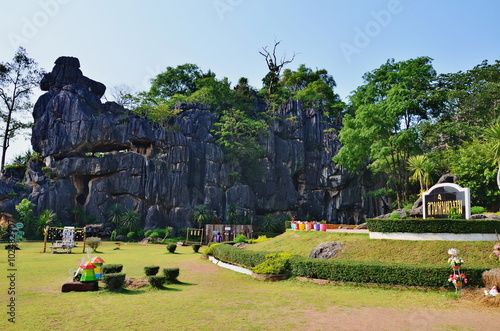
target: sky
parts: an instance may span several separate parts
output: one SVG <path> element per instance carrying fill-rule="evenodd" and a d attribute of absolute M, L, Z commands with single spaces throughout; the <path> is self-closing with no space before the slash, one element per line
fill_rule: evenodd
<path fill-rule="evenodd" d="M 197 64 L 203 71 L 212 70 L 220 80 L 225 76 L 235 85 L 240 77 L 247 77 L 251 86 L 262 88 L 262 79 L 268 71 L 264 57 L 258 53 L 266 45 L 270 51 L 276 41 L 280 42 L 276 54 L 289 60 L 295 54 L 294 61 L 286 67 L 295 71 L 302 63 L 312 69 L 326 69 L 334 78 L 337 84 L 336 92 L 346 102 L 351 92 L 363 83 L 363 75 L 378 68 L 390 58 L 401 61 L 422 56 L 429 56 L 437 73 L 449 73 L 468 70 L 486 60 L 492 62 L 500 58 L 500 2 L 493 0 L 306 0 L 109 0 L 105 1 L 91 0 L 0 0 L 0 62 L 10 61 L 19 46 L 26 48 L 28 55 L 37 61 L 41 68 L 50 71 L 59 56 L 73 56 L 79 58 L 83 75 L 107 85 L 106 99 L 112 100 L 109 90 L 114 86 L 126 84 L 136 91 L 148 90 L 151 79 L 168 67 L 189 63 Z M 30 148 L 29 140 L 19 137 L 12 142 L 7 157 L 8 161 Z M 43 93 L 37 89 L 35 97 Z"/>

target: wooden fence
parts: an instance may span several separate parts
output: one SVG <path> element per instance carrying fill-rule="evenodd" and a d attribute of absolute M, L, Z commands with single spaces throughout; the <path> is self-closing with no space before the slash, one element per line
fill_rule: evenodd
<path fill-rule="evenodd" d="M 253 234 L 253 229 L 252 225 L 240 225 L 218 224 L 205 224 L 205 231 L 204 244 L 207 244 L 211 242 L 216 242 L 216 237 L 217 233 L 220 233 L 222 237 L 222 241 L 233 241 L 237 235 L 242 234 L 248 239 L 251 239 Z"/>

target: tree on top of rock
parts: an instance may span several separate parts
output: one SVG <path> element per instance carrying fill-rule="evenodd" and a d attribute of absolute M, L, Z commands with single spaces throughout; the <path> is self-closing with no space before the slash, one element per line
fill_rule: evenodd
<path fill-rule="evenodd" d="M 20 47 L 16 52 L 11 62 L 0 63 L 0 117 L 3 123 L 0 135 L 2 138 L 2 156 L 0 166 L 3 170 L 5 163 L 7 150 L 10 144 L 10 139 L 23 130 L 31 127 L 32 123 L 26 120 L 26 114 L 31 110 L 32 106 L 30 99 L 33 90 L 39 83 L 43 74 L 38 65 L 33 59 L 29 58 L 25 49 Z"/>

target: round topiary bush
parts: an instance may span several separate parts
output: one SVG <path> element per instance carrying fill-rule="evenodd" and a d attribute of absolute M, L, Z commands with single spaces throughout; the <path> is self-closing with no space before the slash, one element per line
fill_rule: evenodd
<path fill-rule="evenodd" d="M 166 249 L 167 247 L 167 249 L 170 253 L 174 253 L 177 247 L 177 245 L 175 244 L 171 244 L 167 245 Z"/>
<path fill-rule="evenodd" d="M 102 273 L 104 274 L 121 273 L 123 266 L 122 264 L 104 264 L 102 267 Z"/>
<path fill-rule="evenodd" d="M 178 268 L 164 268 L 163 270 L 164 276 L 165 274 L 166 281 L 171 282 L 176 282 L 180 272 L 180 269 Z"/>
<path fill-rule="evenodd" d="M 153 276 L 157 274 L 159 270 L 160 267 L 158 266 L 145 266 L 144 269 L 146 276 Z"/>
<path fill-rule="evenodd" d="M 102 281 L 107 285 L 107 289 L 111 291 L 118 291 L 122 289 L 125 281 L 125 274 L 123 273 L 112 273 L 108 274 L 104 274 L 102 278 Z"/>
<path fill-rule="evenodd" d="M 148 279 L 149 284 L 154 288 L 162 288 L 166 280 L 166 277 L 164 276 L 149 276 Z"/>
<path fill-rule="evenodd" d="M 193 244 L 192 247 L 194 252 L 197 253 L 201 247 L 201 245 L 199 244 Z"/>

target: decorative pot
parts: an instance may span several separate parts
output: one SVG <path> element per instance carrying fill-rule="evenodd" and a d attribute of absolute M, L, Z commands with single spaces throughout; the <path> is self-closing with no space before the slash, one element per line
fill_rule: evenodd
<path fill-rule="evenodd" d="M 322 231 L 326 231 L 327 229 L 327 224 L 322 224 L 324 223 L 320 224 L 320 230 Z"/>
<path fill-rule="evenodd" d="M 455 270 L 459 270 L 460 269 L 460 265 L 456 265 L 451 267 Z"/>
<path fill-rule="evenodd" d="M 312 230 L 312 228 L 313 224 L 311 223 L 306 223 L 305 226 L 305 230 L 308 231 Z"/>

